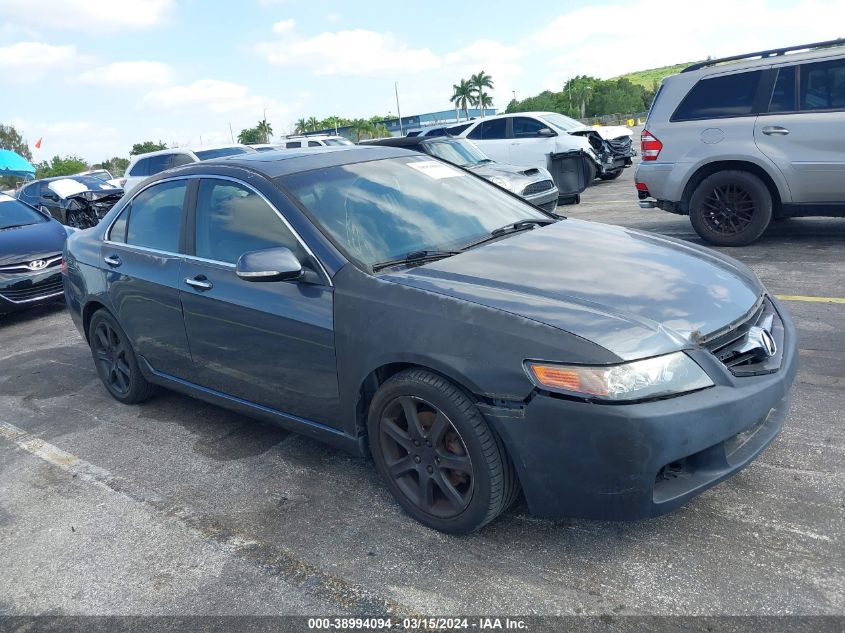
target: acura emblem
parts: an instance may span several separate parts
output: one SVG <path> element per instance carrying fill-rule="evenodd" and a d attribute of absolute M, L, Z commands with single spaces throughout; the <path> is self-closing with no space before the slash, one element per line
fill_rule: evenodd
<path fill-rule="evenodd" d="M 32 261 L 28 265 L 29 270 L 41 270 L 47 266 L 46 260 L 40 259 Z"/>
<path fill-rule="evenodd" d="M 747 338 L 748 342 L 755 348 L 760 350 L 765 353 L 766 357 L 771 357 L 775 355 L 777 351 L 777 346 L 770 332 L 765 328 L 754 326 L 748 331 Z"/>

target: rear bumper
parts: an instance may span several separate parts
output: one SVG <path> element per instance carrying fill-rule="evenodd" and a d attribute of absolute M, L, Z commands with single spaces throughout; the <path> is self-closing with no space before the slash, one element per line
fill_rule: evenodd
<path fill-rule="evenodd" d="M 764 450 L 780 431 L 789 408 L 789 393 L 797 368 L 795 332 L 784 314 L 786 348 L 780 370 L 774 374 L 744 378 L 732 377 L 726 369 L 723 376 L 714 377 L 723 366 L 704 350 L 693 353 L 718 384 L 702 391 L 663 400 L 625 405 L 608 405 L 568 400 L 538 393 L 529 403 L 519 409 L 480 407 L 503 440 L 516 467 L 531 513 L 547 517 L 574 517 L 615 520 L 634 520 L 665 514 L 742 469 Z"/>
<path fill-rule="evenodd" d="M 678 163 L 666 163 L 655 161 L 645 161 L 638 164 L 635 175 L 635 182 L 644 184 L 650 197 L 660 201 L 665 201 L 676 204 L 680 202 L 683 195 L 685 181 L 681 176 L 682 169 L 677 169 Z"/>

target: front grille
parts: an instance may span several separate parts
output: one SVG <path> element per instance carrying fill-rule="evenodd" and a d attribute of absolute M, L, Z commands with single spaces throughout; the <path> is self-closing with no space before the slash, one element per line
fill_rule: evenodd
<path fill-rule="evenodd" d="M 532 183 L 523 189 L 522 194 L 524 196 L 532 195 L 544 192 L 549 190 L 553 188 L 554 184 L 552 180 L 545 180 Z"/>
<path fill-rule="evenodd" d="M 632 142 L 631 137 L 622 137 L 617 139 L 607 140 L 607 142 L 613 152 L 614 155 L 619 156 L 632 156 Z"/>
<path fill-rule="evenodd" d="M 0 291 L 0 296 L 12 302 L 19 303 L 33 301 L 53 295 L 55 295 L 63 291 L 63 283 L 61 275 L 57 273 L 40 282 L 34 283 L 29 280 L 22 281 Z"/>
<path fill-rule="evenodd" d="M 62 254 L 52 254 L 43 257 L 31 259 L 27 261 L 4 265 L 0 266 L 0 274 L 26 273 L 37 272 L 49 268 L 61 265 Z M 31 263 L 42 259 L 46 264 L 40 268 L 30 268 Z"/>
<path fill-rule="evenodd" d="M 782 361 L 784 341 L 784 330 L 782 321 L 770 300 L 766 296 L 745 320 L 705 342 L 704 346 L 736 376 L 749 376 L 773 373 L 779 369 Z M 762 334 L 760 330 L 764 330 L 768 333 L 776 348 L 772 355 L 761 338 Z"/>

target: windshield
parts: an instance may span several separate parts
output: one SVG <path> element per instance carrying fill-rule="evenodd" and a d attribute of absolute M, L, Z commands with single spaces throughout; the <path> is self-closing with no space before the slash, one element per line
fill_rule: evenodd
<path fill-rule="evenodd" d="M 85 175 L 92 177 L 105 181 L 111 180 L 113 177 L 108 171 L 104 170 L 94 171 Z"/>
<path fill-rule="evenodd" d="M 351 141 L 341 138 L 328 138 L 324 139 L 324 143 L 328 146 L 334 146 L 355 145 Z"/>
<path fill-rule="evenodd" d="M 238 147 L 227 147 L 215 149 L 193 151 L 200 161 L 209 160 L 223 157 L 248 153 L 248 150 Z"/>
<path fill-rule="evenodd" d="M 76 176 L 50 181 L 47 185 L 49 189 L 55 193 L 61 198 L 66 198 L 73 195 L 87 191 L 113 191 L 117 192 L 120 189 L 112 185 L 97 177 L 89 175 L 83 176 Z"/>
<path fill-rule="evenodd" d="M 554 113 L 546 113 L 538 116 L 544 121 L 557 131 L 567 133 L 577 130 L 584 129 L 586 126 L 578 121 L 562 114 Z"/>
<path fill-rule="evenodd" d="M 13 198 L 0 195 L 0 230 L 20 226 L 30 225 L 49 221 L 46 217 L 27 205 Z"/>
<path fill-rule="evenodd" d="M 479 240 L 503 225 L 529 219 L 549 220 L 547 216 L 530 205 L 495 188 L 481 179 L 442 162 L 421 155 L 342 165 L 279 177 L 278 182 L 290 191 L 305 208 L 312 220 L 347 256 L 368 268 L 376 263 L 404 257 L 413 252 L 423 250 L 454 250 Z"/>
<path fill-rule="evenodd" d="M 445 161 L 465 167 L 470 167 L 491 162 L 492 161 L 475 146 L 469 142 L 465 141 L 427 141 L 425 146 L 430 154 Z"/>

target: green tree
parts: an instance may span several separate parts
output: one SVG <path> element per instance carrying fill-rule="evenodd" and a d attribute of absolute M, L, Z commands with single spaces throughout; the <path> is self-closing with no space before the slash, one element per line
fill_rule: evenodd
<path fill-rule="evenodd" d="M 301 118 L 296 121 L 294 128 L 294 134 L 301 134 L 305 133 L 308 129 L 308 123 L 306 119 Z"/>
<path fill-rule="evenodd" d="M 29 146 L 18 131 L 11 125 L 0 124 L 0 149 L 7 149 L 15 152 L 30 161 L 32 160 L 32 155 Z M 0 187 L 5 188 L 13 188 L 21 178 L 14 176 L 4 176 L 0 178 Z"/>
<path fill-rule="evenodd" d="M 386 138 L 392 136 L 387 126 L 383 123 L 379 123 L 374 126 L 374 138 Z"/>
<path fill-rule="evenodd" d="M 468 107 L 475 104 L 474 88 L 471 83 L 463 79 L 461 79 L 459 84 L 453 85 L 453 94 L 449 101 L 454 103 L 456 107 L 464 111 L 465 118 L 469 119 L 468 111 Z"/>
<path fill-rule="evenodd" d="M 308 131 L 314 132 L 320 129 L 321 122 L 317 119 L 312 116 L 307 120 L 307 125 Z"/>
<path fill-rule="evenodd" d="M 363 119 L 356 119 L 352 121 L 351 127 L 356 136 L 356 140 L 359 141 L 363 138 L 372 138 L 376 133 L 376 126 L 370 121 Z"/>
<path fill-rule="evenodd" d="M 93 165 L 92 169 L 100 168 L 108 170 L 114 177 L 118 177 L 124 174 L 129 163 L 129 159 L 118 157 L 113 157 L 103 161 L 97 165 Z"/>
<path fill-rule="evenodd" d="M 257 126 L 250 128 L 246 128 L 241 130 L 237 137 L 238 142 L 242 144 L 256 144 L 264 142 L 264 136 Z"/>
<path fill-rule="evenodd" d="M 485 108 L 491 107 L 493 104 L 492 98 L 484 91 L 480 91 L 476 96 L 477 104 L 481 110 L 481 115 L 483 119 Z"/>
<path fill-rule="evenodd" d="M 273 130 L 271 124 L 265 119 L 260 120 L 255 129 L 262 135 L 263 139 L 263 143 L 269 143 L 271 138 L 273 134 Z"/>
<path fill-rule="evenodd" d="M 577 107 L 581 119 L 587 117 L 586 109 L 594 94 L 597 85 L 602 81 L 585 75 L 575 77 L 566 82 L 564 86 L 564 92 L 569 95 L 572 104 Z"/>
<path fill-rule="evenodd" d="M 160 140 L 158 143 L 150 141 L 146 141 L 141 143 L 135 143 L 130 152 L 130 156 L 152 152 L 167 149 L 167 145 Z"/>
<path fill-rule="evenodd" d="M 77 156 L 70 155 L 63 157 L 57 155 L 50 161 L 41 161 L 36 167 L 36 178 L 46 178 L 76 174 L 80 172 L 88 170 L 89 166 L 86 161 Z"/>

